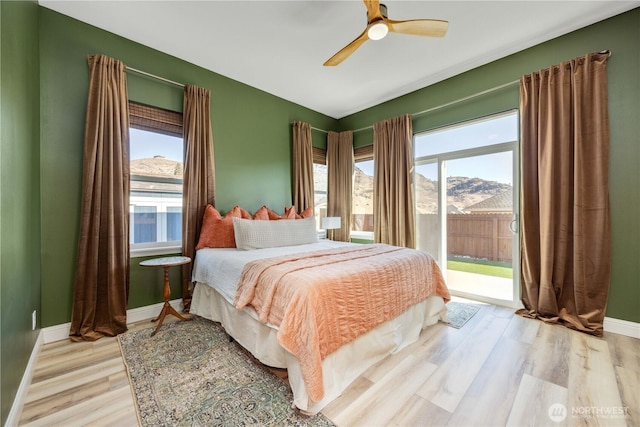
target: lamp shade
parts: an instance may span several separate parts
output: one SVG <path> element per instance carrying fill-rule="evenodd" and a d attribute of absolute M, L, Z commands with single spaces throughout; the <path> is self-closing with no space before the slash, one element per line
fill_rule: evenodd
<path fill-rule="evenodd" d="M 339 217 L 324 217 L 321 221 L 321 228 L 326 230 L 335 229 L 339 229 L 341 226 L 341 218 Z"/>

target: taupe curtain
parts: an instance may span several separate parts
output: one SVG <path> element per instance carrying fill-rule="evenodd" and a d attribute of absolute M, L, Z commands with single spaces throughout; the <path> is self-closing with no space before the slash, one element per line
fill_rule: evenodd
<path fill-rule="evenodd" d="M 192 263 L 183 266 L 182 277 L 183 311 L 189 312 L 191 301 L 191 273 L 199 231 L 202 225 L 202 220 L 207 203 L 215 206 L 215 184 L 214 151 L 210 112 L 210 92 L 206 89 L 191 85 L 186 85 L 184 91 L 183 119 L 184 123 L 184 166 L 183 189 L 182 254 L 192 258 Z"/>
<path fill-rule="evenodd" d="M 310 124 L 298 121 L 294 121 L 293 126 L 293 146 L 292 150 L 293 156 L 293 204 L 300 213 L 309 207 L 314 207 L 314 189 L 313 166 L 313 150 Z"/>
<path fill-rule="evenodd" d="M 333 240 L 344 241 L 350 241 L 350 236 L 352 212 L 352 190 L 354 161 L 353 146 L 353 131 L 345 131 L 340 133 L 332 132 L 328 132 L 327 143 L 327 168 L 328 172 L 327 183 L 327 216 L 336 216 L 341 218 L 341 225 L 340 229 L 333 230 Z"/>
<path fill-rule="evenodd" d="M 407 115 L 379 122 L 374 124 L 374 242 L 406 247 L 415 248 L 415 225 L 413 175 L 413 141 L 411 116 Z"/>
<path fill-rule="evenodd" d="M 126 66 L 121 62 L 103 55 L 88 57 L 90 74 L 84 140 L 81 212 L 70 335 L 72 341 L 93 341 L 105 336 L 114 336 L 127 330 L 126 312 L 129 288 L 129 122 Z"/>
<path fill-rule="evenodd" d="M 520 100 L 522 141 L 521 204 L 521 226 L 522 300 L 525 307 L 520 314 L 554 323 L 561 323 L 574 329 L 601 336 L 608 296 L 610 268 L 610 235 L 608 189 L 609 131 L 606 65 L 608 54 L 589 54 L 584 56 L 523 77 L 520 81 Z"/>

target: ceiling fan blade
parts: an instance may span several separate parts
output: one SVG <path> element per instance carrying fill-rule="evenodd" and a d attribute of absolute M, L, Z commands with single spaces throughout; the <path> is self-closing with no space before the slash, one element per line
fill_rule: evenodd
<path fill-rule="evenodd" d="M 326 66 L 335 66 L 339 64 L 347 58 L 366 41 L 369 40 L 366 28 L 363 33 L 350 43 L 334 55 L 322 65 Z"/>
<path fill-rule="evenodd" d="M 368 23 L 375 21 L 373 20 L 378 20 L 384 18 L 380 10 L 380 4 L 379 0 L 363 0 L 364 3 L 367 9 Z"/>
<path fill-rule="evenodd" d="M 442 37 L 446 34 L 448 27 L 448 22 L 442 20 L 422 19 L 398 21 L 387 19 L 386 22 L 388 25 L 390 32 L 412 35 L 436 37 Z"/>

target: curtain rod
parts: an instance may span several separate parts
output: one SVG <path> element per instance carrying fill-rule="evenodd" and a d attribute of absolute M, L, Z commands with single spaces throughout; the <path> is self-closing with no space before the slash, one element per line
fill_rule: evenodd
<path fill-rule="evenodd" d="M 185 85 L 181 83 L 170 80 L 150 73 L 126 66 L 126 70 L 158 80 L 163 82 L 183 88 L 185 87 Z"/>
<path fill-rule="evenodd" d="M 518 79 L 477 93 L 455 100 L 415 113 L 411 114 L 412 118 L 421 115 L 462 102 L 466 101 L 470 99 L 490 93 L 494 91 L 502 89 L 515 84 L 519 83 L 520 80 Z M 353 133 L 363 131 L 369 129 L 373 129 L 373 124 L 365 127 L 354 130 L 353 129 Z M 605 49 L 597 53 L 606 54 L 611 57 L 612 53 L 609 49 Z M 328 134 L 328 131 L 319 128 L 311 127 L 312 130 L 323 132 Z"/>
<path fill-rule="evenodd" d="M 418 112 L 411 115 L 413 117 L 428 113 L 429 112 L 462 102 L 473 98 L 479 96 L 510 86 L 514 84 L 519 83 L 519 80 L 515 80 L 480 92 L 455 100 L 438 106 L 434 107 Z M 362 131 L 373 128 L 373 124 L 365 127 L 354 130 L 353 129 L 353 133 Z M 328 131 L 319 128 L 311 127 L 312 130 L 328 133 Z"/>
<path fill-rule="evenodd" d="M 461 98 L 418 112 L 411 114 L 412 118 L 421 115 L 465 101 L 494 91 L 499 90 L 512 85 L 519 83 L 519 80 L 515 80 L 477 93 Z M 373 129 L 373 124 L 365 127 L 357 129 L 353 131 L 354 133 L 362 131 L 369 129 Z"/>
<path fill-rule="evenodd" d="M 412 114 L 412 118 L 421 115 L 465 101 L 494 91 L 499 90 L 512 85 L 519 83 L 519 79 L 479 92 L 456 100 L 434 107 Z M 373 128 L 373 125 L 372 125 L 357 129 L 353 131 L 354 133 Z M 611 58 L 612 53 L 608 48 L 599 52 L 601 54 L 606 54 Z"/>

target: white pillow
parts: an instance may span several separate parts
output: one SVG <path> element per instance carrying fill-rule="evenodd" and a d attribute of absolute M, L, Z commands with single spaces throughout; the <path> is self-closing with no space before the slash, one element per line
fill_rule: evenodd
<path fill-rule="evenodd" d="M 264 248 L 299 245 L 314 243 L 318 242 L 315 219 L 314 217 L 300 219 L 280 220 L 252 220 L 233 217 L 233 221 L 235 238 L 237 248 L 243 250 L 260 249 Z"/>

